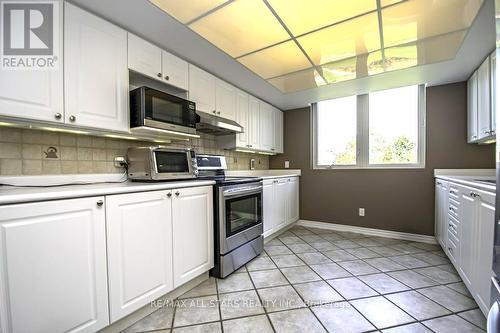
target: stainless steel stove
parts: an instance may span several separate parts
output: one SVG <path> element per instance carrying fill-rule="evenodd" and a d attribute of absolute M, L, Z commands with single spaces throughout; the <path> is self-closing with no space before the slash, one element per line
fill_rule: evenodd
<path fill-rule="evenodd" d="M 257 177 L 251 178 L 225 177 L 226 164 L 225 157 L 218 155 L 197 155 L 197 160 L 199 173 L 197 178 L 215 180 L 214 193 L 214 241 L 215 245 L 214 268 L 210 271 L 211 275 L 224 278 L 260 254 L 263 250 L 262 179 Z"/>

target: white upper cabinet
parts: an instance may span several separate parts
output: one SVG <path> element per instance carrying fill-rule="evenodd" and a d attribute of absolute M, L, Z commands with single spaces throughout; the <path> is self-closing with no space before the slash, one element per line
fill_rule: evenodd
<path fill-rule="evenodd" d="M 236 135 L 236 147 L 242 147 L 246 148 L 249 143 L 249 130 L 250 132 L 249 123 L 249 95 L 241 90 L 237 90 L 236 109 L 236 121 L 239 125 L 243 127 L 244 132 Z"/>
<path fill-rule="evenodd" d="M 128 32 L 128 68 L 133 71 L 178 88 L 184 90 L 188 90 L 188 63 L 185 61 L 163 50 L 151 43 Z"/>
<path fill-rule="evenodd" d="M 4 70 L 0 69 L 0 116 L 14 117 L 24 119 L 47 121 L 64 123 L 63 100 L 63 59 L 62 55 L 63 41 L 63 29 L 59 29 L 59 35 L 55 36 L 59 41 L 59 47 L 60 53 L 59 58 L 58 69 L 48 70 Z M 62 1 L 58 1 L 59 11 L 59 26 L 63 27 L 63 18 Z"/>
<path fill-rule="evenodd" d="M 274 115 L 272 106 L 264 102 L 260 102 L 259 106 L 260 112 L 260 148 L 265 151 L 272 151 L 274 148 Z"/>
<path fill-rule="evenodd" d="M 274 117 L 274 148 L 273 152 L 278 153 L 283 153 L 284 151 L 283 140 L 283 113 L 282 111 L 278 109 L 273 107 Z"/>
<path fill-rule="evenodd" d="M 233 86 L 229 84 L 224 81 L 217 78 L 216 81 L 216 114 L 221 117 L 232 120 L 236 119 L 237 100 L 238 96 L 237 93 L 237 89 Z"/>
<path fill-rule="evenodd" d="M 254 149 L 259 149 L 261 140 L 260 136 L 261 126 L 260 120 L 261 116 L 260 111 L 260 101 L 253 96 L 249 96 L 249 100 L 248 123 L 248 147 Z"/>
<path fill-rule="evenodd" d="M 488 57 L 481 65 L 477 71 L 478 93 L 478 99 L 477 103 L 478 107 L 478 139 L 480 140 L 486 137 L 490 137 L 491 127 L 491 103 L 490 88 L 491 90 L 490 81 L 490 61 Z"/>
<path fill-rule="evenodd" d="M 215 114 L 216 112 L 216 78 L 211 74 L 202 70 L 196 66 L 189 64 L 189 99 L 196 103 L 196 110 L 202 111 Z"/>
<path fill-rule="evenodd" d="M 210 186 L 203 187 L 174 189 L 172 197 L 173 251 L 173 273 L 174 287 L 178 287 L 214 267 L 214 243 L 212 187 Z"/>
<path fill-rule="evenodd" d="M 496 131 L 496 83 L 497 85 L 496 78 L 496 51 L 494 51 L 490 56 L 490 73 L 491 83 L 490 87 L 491 87 L 490 91 L 491 101 L 490 111 L 491 123 L 490 129 L 491 131 L 491 135 L 495 135 Z"/>
<path fill-rule="evenodd" d="M 188 82 L 189 81 L 188 68 L 189 66 L 187 62 L 165 51 L 162 51 L 162 77 L 163 81 L 171 85 L 184 90 L 188 90 L 189 87 Z"/>
<path fill-rule="evenodd" d="M 172 241 L 171 190 L 167 191 L 156 191 L 108 196 L 106 198 L 106 208 L 108 255 L 110 315 L 112 323 L 173 289 L 172 262 Z"/>
<path fill-rule="evenodd" d="M 134 71 L 156 79 L 161 79 L 162 75 L 162 50 L 158 47 L 128 32 L 128 68 Z"/>
<path fill-rule="evenodd" d="M 104 20 L 65 2 L 65 33 L 64 37 L 65 63 L 65 113 L 66 123 L 79 126 L 126 132 L 129 130 L 129 120 L 128 102 L 129 96 L 127 58 L 127 35 L 126 31 Z"/>
<path fill-rule="evenodd" d="M 2 296 L 0 304 L 1 332 L 7 333 L 44 332 L 60 332 L 89 333 L 98 331 L 109 324 L 106 261 L 106 240 L 104 198 L 100 197 L 85 198 L 0 206 L 0 289 Z"/>
<path fill-rule="evenodd" d="M 477 72 L 474 72 L 470 78 L 469 78 L 467 87 L 468 91 L 468 107 L 467 111 L 468 129 L 468 142 L 470 143 L 475 142 L 478 138 L 478 126 L 477 122 L 478 114 L 478 94 L 477 87 L 478 89 L 477 76 Z"/>

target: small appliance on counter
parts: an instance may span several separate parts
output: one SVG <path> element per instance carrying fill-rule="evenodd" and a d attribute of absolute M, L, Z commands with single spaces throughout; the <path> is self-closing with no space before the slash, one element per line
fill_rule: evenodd
<path fill-rule="evenodd" d="M 225 177 L 226 161 L 224 156 L 212 155 L 197 155 L 197 161 L 199 173 L 198 178 L 215 180 L 214 193 L 214 243 L 215 247 L 214 260 L 214 267 L 209 273 L 214 276 L 224 278 L 260 254 L 263 250 L 262 179 L 257 177 L 249 178 Z"/>
<path fill-rule="evenodd" d="M 149 147 L 137 147 L 129 148 L 127 153 L 128 173 L 129 180 L 138 181 L 156 181 L 175 180 L 196 178 L 198 174 L 198 170 L 196 156 L 194 150 L 188 149 L 177 149 L 161 146 L 151 146 Z"/>

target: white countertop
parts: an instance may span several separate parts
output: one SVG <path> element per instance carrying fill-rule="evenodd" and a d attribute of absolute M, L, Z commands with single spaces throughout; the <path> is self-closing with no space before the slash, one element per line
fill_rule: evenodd
<path fill-rule="evenodd" d="M 237 177 L 259 177 L 265 179 L 277 178 L 294 177 L 301 176 L 301 169 L 271 169 L 269 170 L 238 170 L 226 171 L 226 176 Z"/>
<path fill-rule="evenodd" d="M 41 201 L 63 199 L 98 196 L 149 191 L 172 189 L 173 188 L 184 188 L 189 187 L 213 185 L 216 182 L 209 180 L 188 180 L 184 181 L 172 181 L 151 183 L 126 181 L 121 183 L 104 183 L 84 185 L 73 185 L 42 187 L 22 187 L 0 186 L 0 205 L 6 204 Z"/>
<path fill-rule="evenodd" d="M 496 192 L 496 186 L 497 185 L 485 182 L 482 182 L 482 180 L 496 180 L 495 169 L 435 169 L 434 172 L 435 177 L 441 179 L 452 182 L 486 191 L 492 192 Z"/>

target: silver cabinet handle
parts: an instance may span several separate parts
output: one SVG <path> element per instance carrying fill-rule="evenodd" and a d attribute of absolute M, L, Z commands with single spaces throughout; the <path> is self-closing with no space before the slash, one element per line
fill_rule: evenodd
<path fill-rule="evenodd" d="M 104 203 L 103 200 L 98 200 L 96 203 L 98 207 L 102 207 Z"/>
<path fill-rule="evenodd" d="M 175 193 L 176 196 L 179 196 L 180 194 L 179 190 L 178 192 L 177 190 Z"/>
<path fill-rule="evenodd" d="M 167 80 L 169 80 L 169 76 L 167 75 L 165 76 L 165 80 L 169 81 Z"/>
<path fill-rule="evenodd" d="M 54 115 L 55 119 L 60 120 L 62 118 L 62 114 L 61 113 L 57 113 Z"/>
<path fill-rule="evenodd" d="M 71 121 L 72 122 L 76 121 L 76 116 L 72 115 L 69 117 L 70 122 Z"/>
<path fill-rule="evenodd" d="M 222 112 L 218 111 L 217 110 L 217 114 L 220 114 Z"/>
<path fill-rule="evenodd" d="M 161 78 L 162 77 L 162 73 L 157 73 L 157 77 Z"/>
<path fill-rule="evenodd" d="M 442 185 L 442 183 L 440 182 L 436 182 L 437 185 Z"/>
<path fill-rule="evenodd" d="M 215 114 L 216 114 L 216 110 L 211 111 Z"/>

